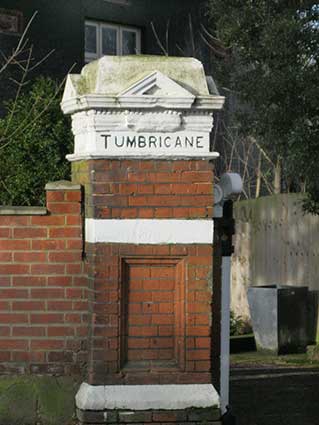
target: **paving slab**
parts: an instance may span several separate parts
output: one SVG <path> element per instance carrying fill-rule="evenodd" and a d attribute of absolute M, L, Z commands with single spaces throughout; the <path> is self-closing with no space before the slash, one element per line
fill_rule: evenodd
<path fill-rule="evenodd" d="M 290 368 L 282 369 L 270 368 L 260 369 L 248 368 L 244 370 L 240 368 L 231 370 L 230 387 L 230 402 L 233 412 L 236 417 L 236 425 L 319 425 L 319 369 Z"/>

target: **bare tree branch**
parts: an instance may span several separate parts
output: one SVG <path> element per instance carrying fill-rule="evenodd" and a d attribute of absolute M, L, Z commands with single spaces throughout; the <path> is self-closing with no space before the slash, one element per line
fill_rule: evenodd
<path fill-rule="evenodd" d="M 159 37 L 153 22 L 150 22 L 150 23 L 153 33 L 160 48 L 166 57 L 167 55 L 168 57 L 168 52 L 165 48 L 161 42 L 161 41 Z"/>
<path fill-rule="evenodd" d="M 192 56 L 195 57 L 196 55 L 196 50 L 195 46 L 194 33 L 193 29 L 192 20 L 191 14 L 188 15 L 189 19 L 189 24 L 190 38 L 192 49 Z"/>
<path fill-rule="evenodd" d="M 8 80 L 13 82 L 16 85 L 17 89 L 15 93 L 14 99 L 10 109 L 8 118 L 6 122 L 6 127 L 0 137 L 0 149 L 4 149 L 9 144 L 13 137 L 17 137 L 20 133 L 30 127 L 33 123 L 36 120 L 47 110 L 51 103 L 50 101 L 43 109 L 40 114 L 31 121 L 29 121 L 26 117 L 16 129 L 8 134 L 13 117 L 16 111 L 18 100 L 22 90 L 29 82 L 26 80 L 29 73 L 41 65 L 54 51 L 53 49 L 42 58 L 33 64 L 33 55 L 34 49 L 32 45 L 28 47 L 29 40 L 27 36 L 28 31 L 38 12 L 36 11 L 32 16 L 25 28 L 17 45 L 14 49 L 12 53 L 8 56 L 1 52 L 4 62 L 0 69 L 0 75 L 10 66 L 16 66 L 21 72 L 19 78 L 17 78 L 9 75 Z M 55 98 L 66 79 L 64 79 L 53 98 Z M 30 111 L 30 116 L 36 106 L 36 105 L 34 104 Z"/>
<path fill-rule="evenodd" d="M 220 49 L 226 53 L 229 54 L 231 50 L 231 47 L 227 47 L 223 44 L 221 40 L 213 36 L 201 22 L 201 26 L 200 24 L 202 30 L 205 34 L 211 41 L 217 49 Z"/>
<path fill-rule="evenodd" d="M 166 51 L 168 54 L 169 50 L 169 35 L 170 23 L 170 19 L 168 19 L 166 27 Z"/>
<path fill-rule="evenodd" d="M 24 49 L 29 40 L 25 40 L 26 38 L 26 34 L 27 34 L 32 23 L 38 13 L 38 11 L 36 11 L 32 16 L 28 23 L 27 24 L 23 32 L 18 44 L 11 54 L 7 59 L 0 69 L 0 74 L 19 56 Z"/>
<path fill-rule="evenodd" d="M 224 58 L 227 56 L 226 53 L 223 52 L 215 48 L 205 37 L 201 31 L 200 34 L 199 34 L 202 40 L 212 51 L 217 57 Z"/>
<path fill-rule="evenodd" d="M 53 49 L 49 52 L 40 60 L 34 65 L 28 69 L 29 72 L 32 71 L 38 67 L 52 55 L 55 51 L 55 49 Z"/>

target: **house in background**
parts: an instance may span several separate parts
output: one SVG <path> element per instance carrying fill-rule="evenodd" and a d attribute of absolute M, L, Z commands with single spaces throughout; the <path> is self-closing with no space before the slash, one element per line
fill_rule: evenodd
<path fill-rule="evenodd" d="M 191 28 L 197 29 L 204 18 L 203 8 L 206 1 L 180 0 L 162 0 L 158 1 L 142 0 L 70 0 L 66 2 L 61 0 L 2 0 L 0 12 L 0 50 L 7 55 L 17 46 L 21 34 L 33 15 L 37 13 L 28 31 L 29 45 L 33 45 L 33 53 L 34 63 L 42 59 L 52 51 L 51 55 L 36 70 L 37 74 L 45 75 L 60 79 L 66 76 L 70 69 L 74 72 L 80 72 L 85 63 L 105 55 L 144 54 L 164 54 L 161 43 L 166 50 L 168 46 L 169 55 L 182 56 L 192 56 L 187 49 L 190 44 L 189 39 Z M 10 86 L 6 78 L 0 78 L 0 101 L 13 95 Z"/>

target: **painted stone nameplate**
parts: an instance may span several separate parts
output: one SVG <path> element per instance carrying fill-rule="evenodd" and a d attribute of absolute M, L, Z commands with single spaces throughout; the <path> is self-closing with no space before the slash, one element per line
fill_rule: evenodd
<path fill-rule="evenodd" d="M 126 151 L 133 150 L 140 152 L 143 150 L 150 152 L 155 152 L 162 151 L 160 152 L 176 151 L 174 152 L 201 150 L 205 151 L 205 147 L 207 150 L 207 138 L 203 135 L 198 135 L 182 134 L 178 133 L 174 134 L 152 134 L 148 133 L 144 134 L 137 133 L 127 134 L 118 134 L 106 133 L 100 135 L 104 143 L 104 149 L 107 151 L 117 151 L 122 150 Z"/>
<path fill-rule="evenodd" d="M 211 155 L 210 150 L 210 142 L 209 133 L 205 132 L 191 133 L 193 132 L 172 132 L 168 133 L 126 132 L 119 131 L 117 132 L 96 132 L 89 134 L 77 136 L 75 140 L 75 155 L 79 156 L 87 155 L 113 157 L 119 156 L 134 157 L 151 157 L 192 156 L 197 157 L 201 156 L 205 157 Z"/>

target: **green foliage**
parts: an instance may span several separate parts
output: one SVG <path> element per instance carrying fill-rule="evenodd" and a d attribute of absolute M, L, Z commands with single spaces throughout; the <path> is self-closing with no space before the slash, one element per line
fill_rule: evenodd
<path fill-rule="evenodd" d="M 16 101 L 12 100 L 6 104 L 6 116 L 0 120 L 0 204 L 9 205 L 43 205 L 45 201 L 44 187 L 47 182 L 70 178 L 70 167 L 65 157 L 66 153 L 71 153 L 73 139 L 69 119 L 63 115 L 60 108 L 61 94 L 61 89 L 57 83 L 48 78 L 39 77 L 32 85 L 30 89 L 22 92 Z"/>
<path fill-rule="evenodd" d="M 274 161 L 278 156 L 284 159 L 285 173 L 292 179 L 298 179 L 299 183 L 305 183 L 309 198 L 307 205 L 308 210 L 319 213 L 319 187 L 318 183 L 319 165 L 319 144 L 318 131 L 319 115 L 318 98 L 319 76 L 319 6 L 309 1 L 294 1 L 286 2 L 275 0 L 208 0 L 212 28 L 218 38 L 228 47 L 231 53 L 227 60 L 215 68 L 221 70 L 219 77 L 225 85 L 238 95 L 243 105 L 249 105 L 249 108 L 241 108 L 240 126 L 243 133 L 252 135 L 271 153 Z"/>
<path fill-rule="evenodd" d="M 232 310 L 230 313 L 230 335 L 232 336 L 236 336 L 241 335 L 245 333 L 245 329 L 246 325 L 241 316 L 236 316 L 234 312 Z"/>

